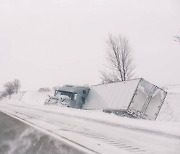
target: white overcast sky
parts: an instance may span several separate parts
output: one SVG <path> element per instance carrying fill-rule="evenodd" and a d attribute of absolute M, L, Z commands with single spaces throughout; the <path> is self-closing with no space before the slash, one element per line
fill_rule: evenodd
<path fill-rule="evenodd" d="M 105 41 L 109 33 L 116 35 L 120 34 L 125 36 L 129 39 L 131 47 L 133 51 L 134 59 L 134 63 L 136 64 L 135 77 L 142 77 L 151 82 L 159 85 L 180 83 L 180 44 L 174 41 L 173 35 L 180 35 L 180 0 L 0 0 L 0 90 L 3 90 L 3 84 L 16 78 L 20 80 L 22 85 L 22 89 L 27 90 L 36 90 L 41 87 L 50 87 L 58 85 L 71 84 L 83 85 L 84 84 L 98 84 L 100 81 L 100 75 L 99 70 L 101 70 L 106 62 L 105 55 Z"/>

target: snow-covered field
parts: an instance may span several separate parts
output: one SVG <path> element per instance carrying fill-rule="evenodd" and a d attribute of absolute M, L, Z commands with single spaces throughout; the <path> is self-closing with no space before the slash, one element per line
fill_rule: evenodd
<path fill-rule="evenodd" d="M 170 86 L 165 86 L 164 89 L 165 90 L 169 93 L 168 94 L 163 105 L 159 115 L 157 119 L 159 121 L 167 121 L 180 122 L 180 85 L 168 85 Z"/>
<path fill-rule="evenodd" d="M 70 144 L 75 147 L 80 149 L 87 153 L 159 153 L 174 153 L 179 154 L 180 148 L 180 85 L 172 85 L 164 87 L 168 93 L 167 97 L 156 121 L 130 119 L 125 117 L 120 117 L 113 114 L 108 114 L 101 111 L 85 110 L 74 109 L 57 106 L 48 105 L 44 106 L 44 102 L 48 95 L 53 95 L 53 92 L 21 92 L 17 95 L 13 95 L 11 99 L 6 98 L 6 99 L 0 101 L 0 110 L 9 114 L 61 140 Z"/>
<path fill-rule="evenodd" d="M 163 121 L 176 122 L 180 122 L 180 85 L 167 85 L 169 86 L 165 86 L 162 88 L 168 92 L 168 95 L 167 95 L 164 103 L 160 111 L 157 121 Z M 50 95 L 52 96 L 54 92 L 53 91 L 47 92 L 30 92 L 22 91 L 24 92 L 20 92 L 17 94 L 12 95 L 11 99 L 8 98 L 8 97 L 0 101 L 1 103 L 5 102 L 9 103 L 25 105 L 34 106 L 44 106 L 44 102 L 47 98 L 48 100 L 48 95 Z M 48 108 L 58 108 L 53 106 L 52 106 L 48 106 Z M 98 112 L 96 111 L 95 111 L 96 113 Z"/>

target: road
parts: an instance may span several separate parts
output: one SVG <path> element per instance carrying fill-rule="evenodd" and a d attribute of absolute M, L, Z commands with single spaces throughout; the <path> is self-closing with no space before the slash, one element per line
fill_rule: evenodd
<path fill-rule="evenodd" d="M 180 136 L 173 135 L 144 129 L 138 129 L 123 125 L 119 124 L 115 124 L 110 122 L 106 122 L 81 116 L 77 114 L 74 116 L 69 108 L 69 112 L 54 112 L 53 110 L 49 110 L 48 106 L 44 107 L 33 107 L 20 105 L 0 103 L 0 111 L 7 113 L 12 116 L 46 133 L 55 137 L 60 140 L 69 144 L 73 147 L 82 151 L 85 153 L 100 153 L 107 154 L 114 153 L 133 154 L 161 154 L 159 153 L 168 154 L 179 154 L 180 150 Z M 82 112 L 80 109 L 78 113 Z"/>
<path fill-rule="evenodd" d="M 32 127 L 4 113 L 0 112 L 0 154 L 51 154 L 60 154 L 58 153 L 65 154 L 83 154 L 83 152 L 82 152 L 77 149 L 73 148 L 69 145 L 59 141 L 52 137 Z"/>

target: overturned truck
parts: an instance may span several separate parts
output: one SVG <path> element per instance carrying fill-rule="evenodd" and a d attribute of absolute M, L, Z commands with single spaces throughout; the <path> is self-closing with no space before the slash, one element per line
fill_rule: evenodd
<path fill-rule="evenodd" d="M 83 104 L 85 104 L 85 101 L 88 95 L 90 89 L 87 87 L 79 86 L 65 85 L 65 86 L 58 88 L 60 89 L 55 90 L 54 96 L 49 96 L 49 100 L 48 98 L 45 102 L 45 105 L 50 104 L 54 104 L 64 106 L 75 108 L 82 108 Z"/>
<path fill-rule="evenodd" d="M 55 93 L 55 98 L 57 98 L 67 106 L 75 108 L 80 108 L 88 110 L 103 110 L 104 112 L 115 113 L 119 115 L 127 116 L 137 118 L 147 119 L 151 120 L 155 120 L 157 117 L 161 108 L 167 93 L 162 89 L 148 82 L 142 78 L 136 79 L 127 81 L 91 86 L 90 88 L 86 87 L 72 86 L 65 86 L 59 89 Z M 57 95 L 62 96 L 58 98 Z M 64 96 L 65 98 L 63 102 Z"/>

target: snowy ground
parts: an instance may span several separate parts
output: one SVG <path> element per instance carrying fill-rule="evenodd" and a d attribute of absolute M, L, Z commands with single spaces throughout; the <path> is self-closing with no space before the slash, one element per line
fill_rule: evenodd
<path fill-rule="evenodd" d="M 9 114 L 55 137 L 68 143 L 73 146 L 82 150 L 86 153 L 123 153 L 156 153 L 179 154 L 180 148 L 180 85 L 172 85 L 164 87 L 168 92 L 166 100 L 160 112 L 158 119 L 155 121 L 139 120 L 116 116 L 116 115 L 104 113 L 100 111 L 80 110 L 47 105 L 48 106 L 43 105 L 45 99 L 49 97 L 46 96 L 53 93 L 27 92 L 23 92 L 16 95 L 13 95 L 11 99 L 5 99 L 0 102 L 0 110 Z"/>
<path fill-rule="evenodd" d="M 180 122 L 180 85 L 168 85 L 170 86 L 165 86 L 164 88 L 168 93 L 168 94 L 163 105 L 163 106 L 157 119 L 159 121 L 167 121 Z"/>
<path fill-rule="evenodd" d="M 76 149 L 75 149 L 68 145 L 63 143 L 48 135 L 39 131 L 36 129 L 8 115 L 1 112 L 0 113 L 0 154 L 60 154 L 58 153 L 65 154 L 83 154 L 82 152 Z"/>

